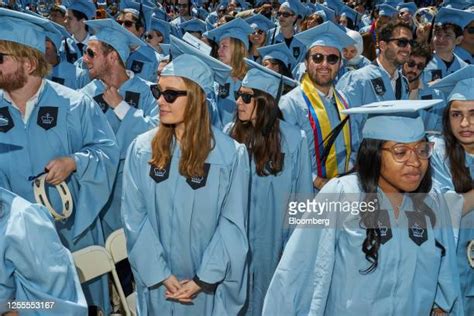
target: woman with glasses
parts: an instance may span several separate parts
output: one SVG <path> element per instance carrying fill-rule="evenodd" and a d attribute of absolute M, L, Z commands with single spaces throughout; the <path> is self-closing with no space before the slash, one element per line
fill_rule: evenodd
<path fill-rule="evenodd" d="M 151 20 L 151 27 L 145 36 L 145 40 L 160 54 L 163 54 L 163 50 L 160 44 L 169 44 L 170 40 L 170 34 L 171 28 L 169 23 L 165 21 L 152 17 Z"/>
<path fill-rule="evenodd" d="M 129 258 L 136 282 L 138 315 L 237 315 L 245 301 L 247 281 L 246 266 L 248 246 L 246 231 L 249 172 L 248 157 L 244 146 L 239 144 L 211 126 L 205 95 L 214 88 L 214 81 L 229 75 L 231 68 L 197 51 L 192 54 L 174 55 L 173 61 L 164 68 L 158 82 L 157 93 L 160 112 L 160 126 L 136 138 L 129 148 L 125 165 L 122 218 L 124 224 Z"/>
<path fill-rule="evenodd" d="M 474 311 L 474 271 L 468 263 L 466 250 L 466 246 L 474 237 L 474 189 L 474 66 L 468 66 L 457 72 L 444 78 L 436 83 L 433 88 L 439 89 L 448 94 L 449 92 L 448 103 L 443 118 L 443 137 L 434 137 L 435 151 L 433 159 L 434 175 L 434 183 L 446 196 L 452 217 L 456 218 L 454 226 L 458 240 L 457 244 L 458 268 L 460 274 L 461 286 L 465 315 L 472 315 Z"/>
<path fill-rule="evenodd" d="M 384 315 L 429 315 L 435 305 L 447 313 L 462 315 L 458 294 L 459 280 L 456 274 L 454 240 L 446 205 L 441 195 L 430 191 L 432 182 L 429 158 L 432 153 L 432 143 L 427 141 L 422 119 L 415 113 L 442 100 L 412 101 L 407 100 L 375 103 L 347 110 L 348 114 L 369 114 L 363 129 L 363 139 L 359 149 L 353 173 L 330 180 L 317 195 L 314 204 L 299 208 L 292 213 L 304 212 L 299 225 L 292 233 L 270 285 L 265 301 L 263 315 Z"/>
<path fill-rule="evenodd" d="M 239 18 L 237 18 L 213 30 L 206 32 L 204 36 L 219 44 L 218 55 L 219 60 L 232 68 L 232 72 L 225 83 L 219 86 L 216 92 L 217 96 L 217 100 L 218 118 L 212 118 L 213 124 L 221 129 L 233 120 L 236 108 L 235 103 L 235 94 L 240 87 L 241 81 L 247 71 L 247 67 L 243 59 L 248 56 L 249 42 L 248 36 L 254 31 L 246 22 Z"/>
<path fill-rule="evenodd" d="M 258 50 L 261 47 L 265 45 L 267 38 L 267 31 L 275 27 L 275 25 L 272 21 L 260 14 L 258 14 L 244 20 L 252 27 L 253 31 L 249 36 L 250 43 L 249 54 L 250 58 L 257 62 L 261 62 L 261 57 Z"/>
<path fill-rule="evenodd" d="M 283 247 L 289 236 L 289 226 L 286 222 L 288 203 L 303 196 L 310 198 L 313 192 L 311 173 L 311 163 L 306 144 L 306 138 L 300 130 L 282 121 L 277 101 L 281 92 L 281 87 L 284 83 L 296 85 L 297 83 L 247 59 L 248 65 L 252 67 L 244 78 L 237 99 L 237 112 L 234 122 L 226 128 L 230 136 L 247 147 L 251 162 L 248 234 L 250 245 L 249 293 L 246 308 L 246 315 L 261 315 L 264 297 L 273 274 L 283 251 Z"/>

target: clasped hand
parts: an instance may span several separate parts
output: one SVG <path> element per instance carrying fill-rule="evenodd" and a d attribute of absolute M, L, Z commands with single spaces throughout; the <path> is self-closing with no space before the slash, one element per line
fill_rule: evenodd
<path fill-rule="evenodd" d="M 175 300 L 181 303 L 192 303 L 193 300 L 202 289 L 192 280 L 183 280 L 179 281 L 174 275 L 169 276 L 163 283 L 167 289 L 165 293 L 166 300 L 167 299 Z"/>

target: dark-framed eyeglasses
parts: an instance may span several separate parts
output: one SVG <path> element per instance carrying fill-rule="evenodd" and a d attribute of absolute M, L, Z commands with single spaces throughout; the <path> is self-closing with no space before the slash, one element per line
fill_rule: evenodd
<path fill-rule="evenodd" d="M 235 96 L 236 101 L 239 97 L 240 97 L 245 104 L 249 104 L 254 96 L 253 94 L 247 93 L 242 92 L 238 91 Z"/>
<path fill-rule="evenodd" d="M 407 47 L 409 44 L 412 48 L 415 44 L 415 40 L 404 38 L 391 38 L 393 39 L 389 39 L 388 42 L 393 41 L 394 41 L 397 46 L 401 48 Z"/>
<path fill-rule="evenodd" d="M 185 96 L 187 95 L 187 91 L 173 90 L 169 90 L 161 91 L 158 86 L 159 85 L 152 85 L 150 88 L 153 95 L 156 100 L 158 100 L 162 95 L 163 97 L 167 103 L 174 103 L 177 99 L 178 97 Z"/>
<path fill-rule="evenodd" d="M 151 40 L 155 37 L 151 34 L 147 34 L 144 36 L 145 40 Z"/>
<path fill-rule="evenodd" d="M 85 53 L 89 58 L 93 59 L 96 55 L 96 54 L 91 48 L 87 47 L 85 51 Z"/>
<path fill-rule="evenodd" d="M 135 25 L 137 23 L 129 20 L 125 20 L 123 21 L 117 21 L 117 23 L 126 27 L 129 28 Z"/>
<path fill-rule="evenodd" d="M 0 51 L 0 64 L 3 64 L 4 62 L 4 57 L 7 56 L 11 55 L 12 54 L 1 53 Z"/>
<path fill-rule="evenodd" d="M 413 60 L 409 60 L 407 63 L 407 66 L 411 68 L 415 67 L 416 66 L 418 70 L 422 71 L 426 66 L 424 63 L 417 63 Z"/>
<path fill-rule="evenodd" d="M 403 163 L 409 160 L 413 151 L 419 159 L 426 160 L 430 158 L 433 152 L 434 142 L 420 142 L 414 147 L 402 144 L 396 144 L 391 147 L 387 148 L 382 148 L 382 150 L 390 151 L 395 161 Z"/>
<path fill-rule="evenodd" d="M 295 15 L 295 14 L 288 12 L 279 12 L 281 11 L 277 12 L 276 16 L 278 17 L 283 16 L 285 18 L 287 18 Z"/>
<path fill-rule="evenodd" d="M 339 62 L 340 58 L 338 55 L 334 54 L 325 55 L 323 54 L 317 53 L 310 56 L 310 57 L 315 64 L 320 64 L 324 62 L 324 60 L 326 60 L 328 64 L 333 65 L 337 64 Z"/>

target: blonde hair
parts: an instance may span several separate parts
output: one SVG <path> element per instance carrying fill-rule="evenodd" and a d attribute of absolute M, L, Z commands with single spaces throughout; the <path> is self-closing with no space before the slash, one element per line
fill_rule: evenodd
<path fill-rule="evenodd" d="M 20 62 L 28 60 L 36 67 L 31 74 L 33 76 L 37 76 L 43 78 L 47 76 L 51 69 L 50 64 L 46 60 L 43 53 L 38 50 L 25 45 L 14 42 L 8 41 L 0 40 L 0 48 L 3 53 L 10 55 L 13 60 Z"/>
<path fill-rule="evenodd" d="M 231 60 L 232 74 L 231 72 L 232 77 L 238 78 L 241 80 L 243 79 L 248 69 L 246 64 L 243 59 L 248 56 L 248 52 L 244 44 L 239 40 L 234 38 L 230 38 L 230 42 L 232 53 Z"/>
<path fill-rule="evenodd" d="M 187 93 L 187 102 L 184 114 L 184 120 L 185 130 L 180 143 L 181 153 L 181 158 L 179 164 L 179 173 L 187 178 L 204 176 L 204 163 L 213 147 L 214 141 L 207 104 L 206 97 L 204 92 L 199 85 L 188 79 L 180 77 L 184 80 Z M 174 143 L 175 125 L 170 125 L 161 123 L 159 128 L 152 141 L 152 159 L 148 162 L 158 168 L 165 168 L 170 162 Z"/>

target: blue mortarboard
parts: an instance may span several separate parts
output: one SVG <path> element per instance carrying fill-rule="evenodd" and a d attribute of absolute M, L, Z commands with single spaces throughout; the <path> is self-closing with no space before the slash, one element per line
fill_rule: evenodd
<path fill-rule="evenodd" d="M 255 30 L 256 29 L 267 31 L 275 27 L 275 25 L 271 20 L 260 14 L 258 14 L 250 17 L 244 20 Z"/>
<path fill-rule="evenodd" d="M 362 137 L 365 139 L 374 139 L 398 142 L 401 143 L 409 143 L 419 141 L 425 137 L 425 129 L 423 121 L 419 115 L 419 111 L 443 102 L 442 98 L 432 100 L 397 100 L 376 102 L 365 105 L 341 111 L 346 114 L 369 114 L 362 130 Z"/>
<path fill-rule="evenodd" d="M 462 10 L 450 8 L 441 8 L 438 12 L 435 19 L 435 23 L 438 24 L 438 23 L 443 24 L 447 23 L 454 24 L 460 26 L 463 30 L 474 18 L 474 12 L 470 12 Z"/>
<path fill-rule="evenodd" d="M 15 42 L 38 50 L 43 53 L 45 53 L 45 32 L 51 32 L 55 34 L 56 30 L 52 25 L 49 20 L 35 16 L 3 8 L 0 8 L 0 40 Z"/>
<path fill-rule="evenodd" d="M 325 0 L 324 5 L 331 9 L 335 12 L 336 15 L 340 15 L 342 9 L 345 4 L 340 0 Z"/>
<path fill-rule="evenodd" d="M 315 7 L 317 10 L 318 11 L 324 11 L 326 15 L 326 17 L 325 21 L 330 21 L 336 23 L 336 12 L 333 10 L 325 6 L 318 3 L 317 4 L 316 2 Z"/>
<path fill-rule="evenodd" d="M 71 1 L 71 3 L 68 8 L 70 10 L 75 10 L 81 12 L 85 14 L 88 20 L 92 19 L 96 14 L 96 7 L 92 0 L 74 0 L 76 1 Z"/>
<path fill-rule="evenodd" d="M 244 44 L 247 49 L 249 48 L 249 41 L 248 36 L 253 33 L 253 29 L 246 22 L 240 18 L 235 19 L 225 24 L 207 32 L 203 35 L 217 43 L 218 43 L 223 39 L 228 37 L 238 39 Z"/>
<path fill-rule="evenodd" d="M 165 21 L 152 17 L 151 20 L 151 24 L 150 31 L 153 30 L 157 31 L 161 33 L 163 37 L 163 43 L 169 43 L 170 39 L 169 40 L 170 32 L 171 28 L 169 23 Z"/>
<path fill-rule="evenodd" d="M 162 53 L 160 55 L 163 57 L 160 59 L 167 59 L 166 57 L 167 55 L 169 60 L 170 50 L 171 45 L 169 44 L 160 43 L 159 45 L 162 51 Z"/>
<path fill-rule="evenodd" d="M 286 8 L 292 11 L 294 14 L 299 16 L 302 17 L 306 16 L 307 10 L 305 6 L 298 0 L 288 0 L 284 2 L 283 2 L 280 7 L 282 8 Z"/>
<path fill-rule="evenodd" d="M 293 56 L 292 52 L 289 49 L 286 44 L 282 43 L 271 45 L 258 48 L 258 52 L 262 57 L 262 61 L 268 59 L 277 59 L 281 61 L 291 69 L 295 66 L 297 62 Z"/>
<path fill-rule="evenodd" d="M 102 19 L 98 20 L 85 21 L 86 23 L 95 33 L 93 37 L 89 40 L 97 40 L 108 44 L 112 46 L 119 54 L 123 62 L 126 63 L 131 50 L 131 47 L 136 46 L 147 46 L 147 44 L 130 32 L 123 27 L 112 19 Z"/>
<path fill-rule="evenodd" d="M 212 92 L 214 88 L 214 81 L 220 84 L 224 84 L 230 75 L 232 68 L 226 65 L 220 61 L 212 57 L 205 54 L 198 49 L 172 35 L 171 36 L 171 45 L 170 52 L 173 57 L 173 61 L 165 67 L 161 73 L 161 76 L 177 76 L 187 78 L 198 84 L 206 93 Z"/>
<path fill-rule="evenodd" d="M 445 0 L 441 5 L 442 7 L 453 8 L 463 10 L 469 7 L 473 3 L 469 0 Z"/>
<path fill-rule="evenodd" d="M 180 24 L 180 27 L 183 31 L 183 33 L 188 32 L 198 32 L 205 33 L 206 31 L 206 26 L 207 26 L 205 22 L 199 19 L 194 18 L 190 20 Z"/>
<path fill-rule="evenodd" d="M 474 65 L 468 65 L 445 77 L 431 85 L 432 88 L 438 89 L 449 95 L 448 98 L 448 102 L 451 101 L 458 100 L 462 101 L 469 100 L 474 100 Z"/>
<path fill-rule="evenodd" d="M 192 10 L 192 15 L 197 18 L 203 20 L 204 20 L 208 17 L 209 13 L 208 11 L 201 7 L 193 7 Z"/>
<path fill-rule="evenodd" d="M 281 83 L 289 85 L 293 87 L 299 84 L 298 82 L 292 79 L 282 75 L 255 62 L 246 58 L 245 57 L 245 61 L 250 67 L 250 68 L 242 81 L 242 85 L 241 86 L 253 89 L 257 89 L 261 91 L 265 92 L 271 95 L 276 99 L 278 99 L 281 92 Z"/>
<path fill-rule="evenodd" d="M 415 15 L 415 14 L 417 10 L 417 5 L 413 2 L 409 2 L 407 3 L 400 3 L 396 8 L 400 11 L 405 10 L 405 9 L 409 11 L 412 16 Z"/>
<path fill-rule="evenodd" d="M 353 21 L 354 25 L 357 23 L 358 12 L 351 8 L 346 5 L 343 5 L 341 9 L 341 16 L 343 15 L 349 18 Z"/>
<path fill-rule="evenodd" d="M 63 39 L 71 37 L 70 36 L 70 35 L 64 27 L 52 21 L 50 21 L 51 25 L 56 29 L 56 32 L 46 32 L 46 37 L 50 39 L 54 44 L 57 50 L 59 50 L 61 46 Z"/>
<path fill-rule="evenodd" d="M 152 16 L 159 19 L 166 21 L 169 21 L 169 18 L 167 14 L 163 9 L 159 8 L 155 8 Z"/>
<path fill-rule="evenodd" d="M 383 16 L 392 17 L 397 14 L 398 14 L 398 10 L 392 6 L 391 6 L 387 4 L 379 4 L 381 5 L 377 5 L 377 7 L 379 10 L 379 16 Z"/>
<path fill-rule="evenodd" d="M 295 35 L 295 38 L 302 42 L 309 49 L 315 46 L 322 46 L 333 47 L 337 48 L 341 52 L 346 47 L 355 44 L 355 41 L 344 32 L 343 30 L 333 23 L 328 21 L 320 25 Z"/>

